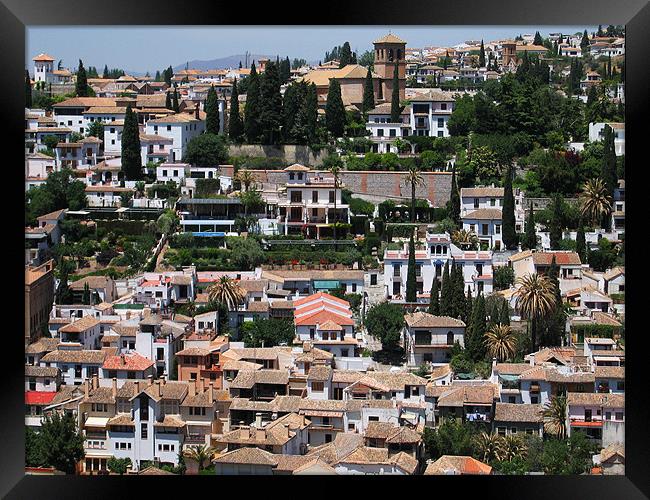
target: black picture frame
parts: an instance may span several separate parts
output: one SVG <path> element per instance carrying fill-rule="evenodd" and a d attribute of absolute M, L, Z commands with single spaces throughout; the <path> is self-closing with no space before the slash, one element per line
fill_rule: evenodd
<path fill-rule="evenodd" d="M 318 5 L 286 2 L 221 2 L 198 0 L 187 3 L 159 0 L 152 2 L 113 0 L 106 2 L 87 0 L 3 0 L 0 10 L 0 44 L 3 54 L 0 101 L 4 119 L 10 130 L 4 136 L 4 150 L 16 155 L 15 162 L 7 160 L 4 171 L 5 232 L 7 241 L 23 237 L 23 224 L 17 208 L 23 199 L 21 171 L 24 113 L 25 26 L 34 25 L 279 25 L 374 25 L 378 26 L 429 25 L 573 25 L 626 24 L 626 121 L 628 178 L 627 225 L 639 229 L 626 238 L 628 259 L 639 266 L 628 276 L 626 321 L 628 325 L 626 386 L 627 400 L 626 476 L 575 476 L 405 477 L 339 477 L 327 480 L 339 482 L 318 489 L 319 478 L 300 478 L 220 477 L 217 483 L 203 483 L 205 489 L 188 488 L 186 481 L 198 481 L 197 477 L 178 477 L 150 486 L 151 478 L 57 476 L 24 476 L 24 375 L 22 334 L 10 315 L 24 276 L 22 266 L 23 252 L 12 253 L 12 243 L 6 247 L 4 299 L 5 313 L 2 405 L 3 409 L 0 446 L 0 494 L 9 498 L 80 498 L 129 497 L 140 483 L 150 495 L 171 494 L 177 487 L 180 494 L 204 495 L 217 485 L 212 494 L 225 494 L 229 486 L 236 486 L 235 496 L 259 492 L 267 496 L 306 495 L 348 495 L 351 487 L 364 495 L 384 493 L 389 486 L 396 486 L 398 494 L 438 494 L 444 486 L 460 497 L 539 498 L 643 498 L 650 494 L 650 446 L 647 429 L 648 420 L 643 403 L 648 394 L 645 378 L 648 341 L 641 315 L 644 294 L 642 277 L 646 277 L 643 255 L 642 215 L 649 212 L 640 202 L 645 196 L 639 192 L 646 185 L 647 167 L 641 156 L 644 145 L 644 123 L 647 119 L 650 72 L 646 52 L 650 47 L 650 9 L 645 0 L 548 0 L 541 2 L 465 0 L 461 3 L 370 0 L 349 2 L 331 1 Z"/>

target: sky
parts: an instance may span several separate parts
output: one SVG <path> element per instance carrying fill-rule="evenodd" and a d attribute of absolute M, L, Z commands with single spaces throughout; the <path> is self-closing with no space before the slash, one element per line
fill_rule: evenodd
<path fill-rule="evenodd" d="M 360 54 L 372 47 L 372 41 L 391 31 L 407 42 L 407 47 L 450 46 L 469 40 L 490 40 L 514 37 L 519 34 L 540 32 L 544 37 L 550 32 L 574 33 L 582 30 L 595 31 L 598 27 L 588 26 L 437 26 L 423 27 L 401 26 L 319 26 L 309 27 L 229 26 L 189 27 L 173 26 L 167 27 L 121 26 L 110 27 L 42 26 L 27 28 L 27 40 L 26 67 L 32 71 L 32 57 L 43 52 L 63 62 L 63 66 L 73 69 L 77 67 L 79 59 L 83 60 L 85 67 L 96 66 L 100 74 L 104 66 L 142 73 L 148 71 L 152 74 L 170 65 L 176 66 L 192 60 L 209 60 L 245 53 L 269 55 L 318 61 L 335 46 L 349 40 L 352 50 Z"/>

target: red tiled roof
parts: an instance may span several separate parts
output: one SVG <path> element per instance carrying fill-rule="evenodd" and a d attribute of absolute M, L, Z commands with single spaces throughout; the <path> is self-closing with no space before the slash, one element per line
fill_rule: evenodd
<path fill-rule="evenodd" d="M 354 319 L 340 315 L 329 311 L 323 310 L 307 316 L 295 319 L 295 325 L 309 325 L 322 324 L 328 321 L 331 321 L 339 325 L 354 325 Z"/>
<path fill-rule="evenodd" d="M 104 362 L 102 368 L 110 370 L 139 371 L 144 371 L 155 363 L 137 353 L 130 353 L 132 354 L 116 355 L 107 357 Z"/>
<path fill-rule="evenodd" d="M 36 405 L 45 405 L 49 404 L 53 400 L 57 393 L 56 392 L 34 391 L 25 391 L 25 404 Z"/>
<path fill-rule="evenodd" d="M 345 307 L 349 307 L 349 303 L 344 300 L 324 292 L 318 292 L 307 297 L 301 298 L 294 301 L 294 305 L 297 309 L 301 304 L 311 302 L 316 299 L 327 299 L 331 301 L 339 303 L 345 306 Z"/>

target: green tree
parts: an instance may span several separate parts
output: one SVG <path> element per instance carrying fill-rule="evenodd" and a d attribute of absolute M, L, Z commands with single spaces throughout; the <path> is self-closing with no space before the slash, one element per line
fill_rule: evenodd
<path fill-rule="evenodd" d="M 581 217 L 580 220 L 576 236 L 576 252 L 580 258 L 581 262 L 586 264 L 586 241 L 583 221 Z"/>
<path fill-rule="evenodd" d="M 603 161 L 601 169 L 601 177 L 605 183 L 610 197 L 613 197 L 616 188 L 618 184 L 618 180 L 616 162 L 616 158 L 614 142 L 614 134 L 613 130 L 609 125 L 605 125 L 604 130 L 604 136 L 603 140 L 604 148 Z"/>
<path fill-rule="evenodd" d="M 107 79 L 109 78 L 108 69 L 107 65 L 105 65 L 103 72 L 102 78 Z M 155 81 L 159 81 L 160 75 L 159 71 L 158 73 L 157 71 L 156 76 L 159 78 Z"/>
<path fill-rule="evenodd" d="M 384 349 L 398 347 L 401 332 L 404 324 L 404 315 L 402 307 L 396 304 L 392 304 L 387 302 L 382 302 L 371 307 L 366 314 L 365 323 L 366 328 L 369 334 L 373 337 L 380 340 Z"/>
<path fill-rule="evenodd" d="M 533 39 L 533 44 L 536 45 L 542 46 L 544 42 L 538 30 L 535 34 L 534 41 Z"/>
<path fill-rule="evenodd" d="M 479 57 L 479 67 L 481 68 L 485 67 L 486 63 L 485 52 L 484 43 L 482 39 L 481 41 Z"/>
<path fill-rule="evenodd" d="M 216 91 L 212 85 L 208 91 L 205 104 L 206 120 L 206 133 L 218 135 L 220 131 L 219 101 Z"/>
<path fill-rule="evenodd" d="M 405 178 L 405 182 L 411 185 L 411 208 L 410 219 L 413 224 L 416 220 L 416 199 L 415 195 L 417 186 L 424 184 L 424 180 L 422 176 L 417 167 L 413 166 L 408 171 Z"/>
<path fill-rule="evenodd" d="M 460 419 L 450 418 L 446 418 L 436 430 L 429 427 L 425 427 L 423 438 L 426 453 L 429 458 L 434 460 L 443 455 L 466 456 L 471 456 L 473 451 L 473 438 L 476 432 L 475 427 L 469 423 L 464 423 Z"/>
<path fill-rule="evenodd" d="M 32 106 L 32 90 L 31 79 L 28 70 L 25 70 L 25 107 L 27 108 L 31 108 Z"/>
<path fill-rule="evenodd" d="M 125 474 L 130 467 L 132 466 L 132 462 L 130 458 L 122 458 L 110 457 L 107 462 L 107 468 L 112 472 L 121 475 Z"/>
<path fill-rule="evenodd" d="M 346 115 L 341 93 L 341 89 L 340 84 L 337 79 L 332 78 L 330 79 L 325 112 L 325 116 L 327 129 L 334 137 L 338 138 L 343 136 L 346 122 Z"/>
<path fill-rule="evenodd" d="M 474 303 L 471 321 L 471 329 L 466 348 L 471 359 L 476 362 L 484 360 L 486 356 L 486 346 L 484 342 L 484 336 L 487 330 L 486 317 L 486 308 L 485 299 L 483 295 L 479 293 Z"/>
<path fill-rule="evenodd" d="M 285 143 L 297 143 L 297 136 L 298 130 L 296 126 L 296 120 L 301 108 L 304 104 L 306 88 L 306 84 L 294 82 L 286 88 L 283 98 L 282 113 L 283 117 L 282 132 L 283 139 Z"/>
<path fill-rule="evenodd" d="M 522 247 L 533 250 L 536 249 L 537 243 L 537 239 L 535 227 L 533 207 L 531 201 L 530 205 L 528 218 L 525 225 L 525 233 L 524 238 L 522 242 Z"/>
<path fill-rule="evenodd" d="M 499 315 L 499 324 L 509 326 L 510 324 L 510 310 L 509 305 L 507 300 L 502 300 Z"/>
<path fill-rule="evenodd" d="M 173 105 L 172 104 L 172 93 L 168 91 L 167 90 L 166 95 L 165 108 L 171 110 L 172 110 Z"/>
<path fill-rule="evenodd" d="M 104 122 L 100 120 L 96 120 L 98 121 L 91 122 L 88 126 L 86 130 L 87 133 L 87 137 L 93 136 L 103 141 L 104 139 Z"/>
<path fill-rule="evenodd" d="M 546 347 L 560 346 L 564 337 L 566 325 L 566 314 L 564 310 L 559 281 L 559 268 L 554 254 L 547 274 L 554 288 L 555 306 L 546 323 L 546 329 L 542 344 Z"/>
<path fill-rule="evenodd" d="M 375 107 L 375 102 L 374 89 L 371 69 L 369 67 L 367 72 L 365 81 L 364 86 L 362 106 L 362 111 L 365 117 L 367 117 L 367 113 Z"/>
<path fill-rule="evenodd" d="M 281 83 L 286 83 L 290 80 L 291 74 L 291 65 L 290 61 L 288 57 L 280 62 L 279 71 Z"/>
<path fill-rule="evenodd" d="M 345 41 L 340 51 L 339 63 L 339 67 L 342 68 L 347 65 L 352 64 L 352 53 L 351 48 L 349 42 Z"/>
<path fill-rule="evenodd" d="M 63 416 L 56 412 L 49 416 L 45 417 L 42 422 L 38 437 L 41 442 L 41 446 L 43 451 L 43 463 L 67 474 L 74 474 L 76 469 L 76 465 L 84 456 L 84 439 L 77 428 L 74 416 L 67 414 Z"/>
<path fill-rule="evenodd" d="M 172 109 L 174 113 L 178 113 L 180 112 L 180 108 L 178 92 L 175 86 L 174 91 L 174 92 L 172 96 Z"/>
<path fill-rule="evenodd" d="M 281 82 L 278 67 L 276 63 L 270 62 L 266 66 L 260 85 L 260 104 L 259 123 L 261 130 L 263 144 L 278 144 L 280 137 L 280 133 L 282 113 L 282 98 L 280 92 Z"/>
<path fill-rule="evenodd" d="M 515 228 L 514 197 L 513 195 L 512 180 L 513 173 L 510 166 L 506 171 L 504 185 L 504 196 L 502 213 L 503 223 L 502 228 L 503 234 L 502 236 L 504 244 L 508 250 L 512 250 L 517 248 L 518 240 Z"/>
<path fill-rule="evenodd" d="M 227 305 L 229 311 L 236 310 L 236 307 L 244 301 L 247 292 L 236 282 L 229 277 L 224 275 L 215 283 L 208 287 L 207 291 L 210 302 L 219 302 Z"/>
<path fill-rule="evenodd" d="M 430 303 L 428 308 L 428 312 L 433 315 L 440 315 L 440 306 L 439 289 L 438 280 L 436 276 L 432 281 L 432 286 L 430 294 Z"/>
<path fill-rule="evenodd" d="M 91 297 L 89 286 L 87 282 L 83 284 L 85 285 L 84 286 L 82 298 L 82 304 L 89 305 L 90 305 Z"/>
<path fill-rule="evenodd" d="M 449 203 L 448 201 L 447 209 L 449 216 L 454 222 L 457 228 L 461 226 L 460 211 L 460 195 L 457 184 L 455 164 L 452 170 L 451 189 Z"/>
<path fill-rule="evenodd" d="M 214 167 L 225 163 L 228 159 L 228 150 L 225 138 L 221 135 L 217 135 L 209 133 L 204 133 L 193 138 L 187 143 L 184 155 L 182 161 L 200 167 Z"/>
<path fill-rule="evenodd" d="M 244 125 L 241 118 L 239 108 L 239 96 L 237 86 L 237 80 L 234 79 L 231 93 L 231 97 L 228 126 L 228 135 L 231 141 L 238 143 L 242 140 L 244 132 Z"/>
<path fill-rule="evenodd" d="M 464 321 L 465 319 L 467 308 L 464 285 L 464 281 L 462 267 L 459 265 L 453 265 L 454 272 L 452 272 L 451 280 L 453 288 L 452 297 L 452 303 L 453 317 L 458 318 Z"/>
<path fill-rule="evenodd" d="M 122 171 L 126 180 L 140 180 L 142 177 L 142 169 L 141 148 L 139 127 L 136 115 L 129 104 L 127 107 L 124 122 L 121 146 L 121 161 Z"/>
<path fill-rule="evenodd" d="M 494 267 L 494 285 L 497 290 L 504 290 L 509 288 L 514 282 L 515 277 L 514 270 L 511 266 L 505 265 L 505 266 Z"/>
<path fill-rule="evenodd" d="M 246 104 L 244 112 L 244 129 L 248 143 L 255 143 L 259 141 L 262 131 L 260 122 L 261 106 L 260 79 L 256 71 L 254 63 L 251 66 L 251 72 L 247 79 Z"/>
<path fill-rule="evenodd" d="M 391 123 L 398 123 L 400 115 L 401 110 L 400 101 L 398 69 L 398 65 L 396 62 L 393 74 L 392 84 L 391 107 Z"/>
<path fill-rule="evenodd" d="M 295 337 L 295 327 L 292 321 L 283 319 L 259 319 L 249 322 L 245 322 L 241 325 L 240 330 L 241 335 L 246 347 L 272 347 L 282 344 L 291 345 Z"/>
<path fill-rule="evenodd" d="M 413 303 L 417 301 L 416 278 L 415 248 L 413 235 L 411 235 L 409 242 L 409 252 L 407 273 L 406 292 L 406 302 L 413 302 Z"/>
<path fill-rule="evenodd" d="M 25 426 L 25 465 L 29 467 L 42 467 L 48 465 L 45 458 L 45 451 L 43 448 L 43 442 L 40 438 L 39 434 L 30 427 Z"/>
<path fill-rule="evenodd" d="M 467 136 L 471 131 L 475 129 L 477 125 L 476 120 L 476 114 L 474 100 L 469 94 L 464 94 L 456 99 L 452 113 L 447 124 L 448 129 L 451 136 Z"/>
<path fill-rule="evenodd" d="M 87 81 L 86 71 L 81 60 L 79 60 L 79 66 L 77 71 L 75 87 L 75 93 L 77 97 L 87 97 L 89 94 L 89 89 Z"/>
<path fill-rule="evenodd" d="M 26 211 L 26 223 L 30 225 L 35 225 L 37 217 L 61 209 L 80 210 L 86 206 L 85 184 L 77 179 L 69 168 L 64 168 L 57 172 L 53 172 L 49 174 L 45 184 L 32 188 L 25 194 L 26 202 L 25 213 Z"/>
<path fill-rule="evenodd" d="M 562 204 L 563 200 L 560 194 L 556 193 L 553 199 L 553 208 L 552 215 L 549 226 L 549 232 L 550 246 L 552 250 L 560 250 L 560 243 L 562 239 L 563 229 Z"/>
<path fill-rule="evenodd" d="M 583 33 L 583 34 L 580 45 L 580 46 L 584 56 L 588 50 L 590 45 L 589 39 L 586 28 Z"/>
<path fill-rule="evenodd" d="M 529 320 L 529 330 L 531 337 L 532 352 L 536 352 L 537 348 L 537 337 L 538 323 L 548 317 L 553 311 L 555 307 L 555 290 L 553 284 L 547 276 L 536 274 L 528 274 L 517 279 L 516 284 L 520 286 L 515 293 L 517 307 L 520 312 L 522 317 Z"/>

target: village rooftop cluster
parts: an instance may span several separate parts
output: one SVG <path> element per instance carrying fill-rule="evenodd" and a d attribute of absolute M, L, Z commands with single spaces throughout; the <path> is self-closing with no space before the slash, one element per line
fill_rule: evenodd
<path fill-rule="evenodd" d="M 25 412 L 27 473 L 164 475 L 175 474 L 246 475 L 624 474 L 625 432 L 625 28 L 611 25 L 576 33 L 523 34 L 502 40 L 468 40 L 453 46 L 412 48 L 398 33 L 379 33 L 364 53 L 354 53 L 346 41 L 313 66 L 291 54 L 243 62 L 238 68 L 162 68 L 154 77 L 129 75 L 119 69 L 65 68 L 46 52 L 36 54 L 25 75 Z"/>

